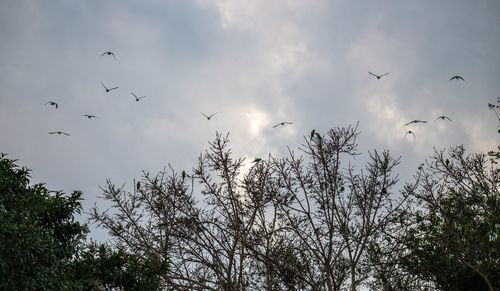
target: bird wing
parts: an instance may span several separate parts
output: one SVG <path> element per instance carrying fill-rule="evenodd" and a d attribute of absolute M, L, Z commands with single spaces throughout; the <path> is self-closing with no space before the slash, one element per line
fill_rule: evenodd
<path fill-rule="evenodd" d="M 136 99 L 137 99 L 136 93 L 135 95 L 132 91 L 131 93 Z"/>
<path fill-rule="evenodd" d="M 100 81 L 100 84 L 107 90 L 109 89 Z"/>
<path fill-rule="evenodd" d="M 209 118 L 209 116 L 205 115 L 205 114 L 200 112 L 201 114 L 207 118 Z"/>
<path fill-rule="evenodd" d="M 210 118 L 217 114 L 217 112 L 213 114 L 208 117 Z"/>
<path fill-rule="evenodd" d="M 450 121 L 452 121 L 449 117 L 442 115 L 444 116 L 440 116 L 436 118 L 436 120 L 439 119 L 444 119 L 442 120 L 446 119 Z"/>
<path fill-rule="evenodd" d="M 413 123 L 413 121 L 407 123 L 403 126 L 405 126 L 409 125 Z"/>
<path fill-rule="evenodd" d="M 379 76 L 369 71 L 368 72 L 368 73 L 374 76 L 379 77 Z"/>
<path fill-rule="evenodd" d="M 103 56 L 108 52 L 105 52 L 100 55 Z"/>
<path fill-rule="evenodd" d="M 58 132 L 49 132 L 49 134 L 56 134 Z"/>
<path fill-rule="evenodd" d="M 71 135 L 64 132 L 60 132 L 65 135 L 69 136 Z"/>
<path fill-rule="evenodd" d="M 281 124 L 282 123 L 279 123 L 275 125 L 272 127 L 275 128 Z"/>
<path fill-rule="evenodd" d="M 107 89 L 110 91 L 111 90 L 118 89 L 120 87 L 115 87 Z"/>
<path fill-rule="evenodd" d="M 386 73 L 382 75 L 379 76 L 381 77 L 385 76 L 391 73 L 389 72 Z"/>

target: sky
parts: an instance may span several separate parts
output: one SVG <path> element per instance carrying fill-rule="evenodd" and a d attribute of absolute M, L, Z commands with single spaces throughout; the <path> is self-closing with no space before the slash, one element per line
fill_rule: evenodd
<path fill-rule="evenodd" d="M 285 156 L 289 147 L 296 150 L 313 128 L 324 135 L 328 129 L 358 124 L 360 152 L 366 157 L 369 150 L 387 150 L 403 159 L 398 169 L 402 182 L 411 177 L 418 165 L 436 150 L 462 145 L 470 152 L 488 152 L 499 144 L 496 116 L 486 107 L 500 96 L 500 2 L 492 0 L 399 1 L 276 0 L 231 1 L 227 0 L 68 1 L 2 0 L 0 4 L 0 150 L 31 170 L 32 183 L 45 183 L 49 189 L 66 191 L 82 190 L 84 211 L 95 204 L 105 207 L 99 187 L 108 179 L 131 190 L 133 179 L 141 176 L 142 171 L 156 173 L 169 164 L 178 171 L 195 167 L 199 156 L 218 132 L 229 133 L 230 145 L 235 156 L 247 157 L 248 167 L 256 157 Z M 425 124 L 403 125 L 414 119 L 429 121 Z M 367 73 L 391 73 L 379 80 Z M 100 82 L 118 89 L 106 93 Z M 147 97 L 136 102 L 130 92 Z M 66 131 L 70 136 L 48 134 L 54 131 Z M 454 122 L 434 119 L 445 114 Z M 275 124 L 285 121 L 294 124 L 272 128 Z M 113 51 L 117 59 L 107 55 L 100 56 L 107 51 Z M 216 114 L 208 121 L 201 113 Z M 45 104 L 50 101 L 58 102 L 58 108 Z M 449 81 L 456 74 L 466 79 Z M 88 119 L 82 114 L 93 114 L 98 118 Z M 93 229 L 97 238 L 104 235 Z M 405 135 L 411 129 L 416 136 Z"/>

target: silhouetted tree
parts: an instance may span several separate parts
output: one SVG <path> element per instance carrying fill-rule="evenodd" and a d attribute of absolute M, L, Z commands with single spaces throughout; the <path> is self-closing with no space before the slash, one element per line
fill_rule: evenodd
<path fill-rule="evenodd" d="M 290 150 L 290 157 L 276 161 L 276 166 L 285 184 L 283 210 L 291 235 L 316 268 L 311 276 L 321 290 L 339 290 L 346 286 L 346 278 L 350 279 L 350 290 L 356 290 L 371 274 L 370 263 L 367 259 L 368 247 L 386 236 L 392 225 L 399 217 L 401 208 L 406 198 L 400 195 L 395 195 L 393 189 L 397 181 L 397 176 L 392 173 L 399 162 L 386 151 L 369 153 L 369 160 L 364 169 L 358 172 L 351 163 L 358 154 L 356 140 L 358 133 L 355 127 L 331 129 L 326 136 L 314 135 L 305 141 L 302 151 L 306 157 L 298 157 Z"/>
<path fill-rule="evenodd" d="M 183 290 L 339 290 L 349 285 L 353 291 L 372 275 L 367 257 L 369 245 L 384 238 L 394 222 L 400 218 L 404 197 L 392 191 L 398 178 L 392 173 L 399 160 L 392 157 L 387 151 L 370 153 L 364 170 L 356 171 L 350 163 L 356 155 L 356 127 L 331 129 L 324 138 L 317 134 L 307 140 L 302 150 L 306 157 L 298 157 L 290 150 L 290 157 L 279 159 L 271 157 L 257 160 L 246 173 L 242 173 L 244 158 L 234 159 L 228 146 L 228 137 L 218 134 L 206 152 L 200 156 L 198 165 L 189 175 L 183 171 L 181 176 L 173 170 L 161 172 L 153 177 L 144 172 L 142 180 L 134 184 L 134 190 L 129 192 L 108 182 L 103 188 L 104 198 L 112 202 L 113 210 L 101 212 L 97 207 L 92 210 L 92 220 L 109 230 L 119 246 L 141 257 L 156 258 L 159 263 L 166 257 L 169 261 L 169 271 L 164 277 L 168 285 Z M 194 198 L 194 191 L 200 194 L 198 202 Z"/>

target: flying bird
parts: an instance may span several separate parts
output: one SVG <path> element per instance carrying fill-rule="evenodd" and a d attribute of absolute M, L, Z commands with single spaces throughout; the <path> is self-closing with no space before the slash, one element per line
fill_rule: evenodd
<path fill-rule="evenodd" d="M 62 134 L 68 136 L 69 136 L 71 135 L 61 131 L 56 131 L 54 132 L 49 132 L 49 134 L 56 134 L 61 135 Z"/>
<path fill-rule="evenodd" d="M 211 120 L 212 117 L 216 114 L 217 114 L 217 112 L 212 114 L 213 115 L 208 116 L 203 113 L 200 112 L 201 114 L 207 118 L 207 120 Z"/>
<path fill-rule="evenodd" d="M 116 58 L 114 53 L 110 51 L 107 51 L 103 53 L 102 52 L 101 56 L 108 55 L 112 55 L 115 61 L 116 61 Z"/>
<path fill-rule="evenodd" d="M 281 122 L 277 124 L 272 127 L 275 128 L 279 126 L 283 126 L 289 124 L 293 124 L 293 122 Z"/>
<path fill-rule="evenodd" d="M 438 117 L 437 116 L 436 120 L 440 119 L 443 120 L 449 120 L 451 122 L 453 121 L 448 117 L 443 115 Z"/>
<path fill-rule="evenodd" d="M 137 102 L 141 99 L 145 98 L 148 96 L 143 96 L 139 97 L 135 94 L 132 92 L 131 93 L 134 97 L 136 102 Z"/>
<path fill-rule="evenodd" d="M 58 108 L 58 104 L 57 103 L 53 101 L 50 101 L 48 102 L 44 105 L 49 105 L 53 106 L 57 109 Z"/>
<path fill-rule="evenodd" d="M 413 136 L 415 140 L 415 136 L 413 131 L 409 130 L 405 133 L 405 139 L 408 134 L 414 135 Z"/>
<path fill-rule="evenodd" d="M 390 74 L 390 72 L 380 75 L 378 75 L 368 71 L 369 74 L 374 76 L 378 79 L 381 79 L 381 77 L 385 76 L 389 74 Z"/>
<path fill-rule="evenodd" d="M 83 114 L 85 115 L 81 115 L 87 117 L 89 119 L 97 117 L 98 116 L 87 114 Z"/>
<path fill-rule="evenodd" d="M 118 89 L 119 87 L 108 88 L 101 82 L 100 82 L 103 87 L 105 88 L 106 92 L 108 92 L 112 90 Z"/>
<path fill-rule="evenodd" d="M 463 77 L 458 75 L 454 75 L 456 76 L 451 77 L 449 81 L 455 80 L 453 79 L 465 81 Z"/>
<path fill-rule="evenodd" d="M 411 121 L 405 124 L 406 127 L 407 125 L 415 123 L 415 124 L 420 123 L 427 123 L 427 121 L 418 120 L 415 120 Z"/>

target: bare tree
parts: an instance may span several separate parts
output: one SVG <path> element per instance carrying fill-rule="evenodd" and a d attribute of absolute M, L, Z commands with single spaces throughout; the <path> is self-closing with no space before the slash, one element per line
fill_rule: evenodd
<path fill-rule="evenodd" d="M 191 192 L 188 192 L 187 180 L 176 174 L 171 167 L 168 173 L 166 169 L 154 176 L 144 172 L 142 181 L 134 182 L 134 188 L 132 192 L 125 191 L 123 186 L 118 188 L 108 180 L 106 186 L 101 188 L 104 198 L 112 203 L 111 208 L 102 212 L 95 206 L 90 210 L 91 221 L 95 222 L 102 227 L 108 230 L 117 245 L 145 258 L 154 259 L 161 261 L 167 260 L 169 265 L 169 276 L 165 278 L 167 285 L 174 287 L 195 286 L 199 278 L 194 270 L 188 277 L 185 270 L 190 268 L 189 263 L 179 259 L 178 255 L 181 251 L 182 242 L 192 235 L 192 230 L 195 223 L 194 218 L 198 216 L 198 211 L 195 207 L 195 203 Z"/>
<path fill-rule="evenodd" d="M 270 177 L 269 163 L 263 162 L 254 165 L 247 175 L 242 175 L 241 170 L 244 165 L 244 159 L 233 159 L 228 146 L 228 137 L 218 134 L 208 149 L 199 159 L 199 163 L 191 175 L 183 172 L 180 176 L 171 169 L 169 173 L 164 170 L 154 177 L 145 172 L 133 193 L 129 193 L 107 181 L 107 186 L 102 188 L 105 199 L 113 203 L 112 210 L 101 212 L 95 206 L 91 212 L 92 220 L 108 230 L 120 245 L 126 247 L 133 253 L 161 258 L 169 260 L 171 268 L 165 280 L 168 285 L 181 290 L 243 290 L 254 287 L 272 289 L 271 277 L 261 276 L 262 280 L 257 279 L 262 273 L 252 266 L 259 265 L 272 255 L 270 251 L 274 233 L 277 226 L 277 217 L 271 218 L 272 223 L 268 223 L 267 210 L 269 206 L 276 208 L 273 190 L 277 189 Z M 193 198 L 195 184 L 200 186 L 200 196 L 197 204 Z M 259 246 L 266 245 L 266 250 L 261 254 Z M 260 238 L 266 238 L 264 245 Z M 265 285 L 258 285 L 260 280 Z"/>
<path fill-rule="evenodd" d="M 200 156 L 198 166 L 189 174 L 183 171 L 180 175 L 171 168 L 153 176 L 144 172 L 142 180 L 134 184 L 134 192 L 126 192 L 123 187 L 116 187 L 109 180 L 103 189 L 104 199 L 112 201 L 112 209 L 102 212 L 95 206 L 91 212 L 92 220 L 108 230 L 118 244 L 136 254 L 161 261 L 168 260 L 170 270 L 164 279 L 167 286 L 182 290 L 338 290 L 348 287 L 354 291 L 372 275 L 367 257 L 369 247 L 386 236 L 394 221 L 398 219 L 405 197 L 397 200 L 392 190 L 398 179 L 391 173 L 400 160 L 392 158 L 387 151 L 369 153 L 369 161 L 363 170 L 356 171 L 352 163 L 357 155 L 356 148 L 357 127 L 331 129 L 324 138 L 317 134 L 306 140 L 301 149 L 305 157 L 298 157 L 289 149 L 289 157 L 260 159 L 244 174 L 244 158 L 234 159 L 228 146 L 229 138 L 218 133 L 205 152 Z"/>
<path fill-rule="evenodd" d="M 302 250 L 307 252 L 316 267 L 315 281 L 320 282 L 322 290 L 339 290 L 347 284 L 346 279 L 350 278 L 350 289 L 355 290 L 371 274 L 362 268 L 365 262 L 367 250 L 371 242 L 379 239 L 397 218 L 398 211 L 406 198 L 397 199 L 391 190 L 397 182 L 397 176 L 393 175 L 394 167 L 400 162 L 385 151 L 381 153 L 376 151 L 369 154 L 369 161 L 364 170 L 356 171 L 350 162 L 358 154 L 356 140 L 358 133 L 356 127 L 331 129 L 325 137 L 312 134 L 310 139 L 306 138 L 302 150 L 306 158 L 297 157 L 292 150 L 288 159 L 276 160 L 276 167 L 286 184 L 285 188 L 288 202 L 282 204 L 282 209 L 287 220 L 290 231 Z"/>

